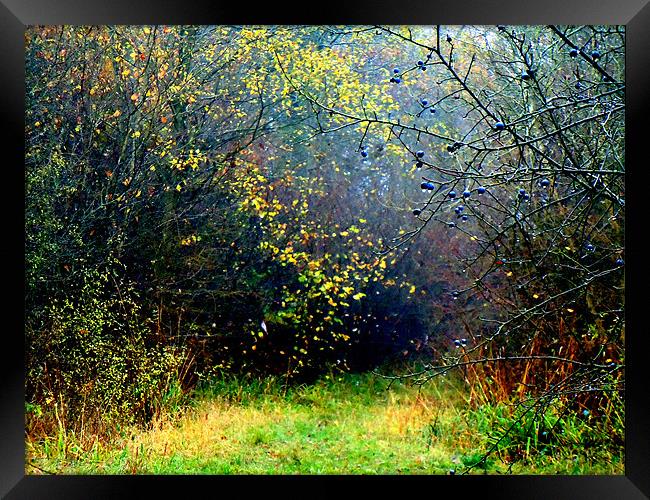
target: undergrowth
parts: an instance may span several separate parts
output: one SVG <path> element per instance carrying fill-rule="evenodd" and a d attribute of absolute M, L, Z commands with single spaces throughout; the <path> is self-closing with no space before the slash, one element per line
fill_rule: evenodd
<path fill-rule="evenodd" d="M 502 403 L 477 405 L 471 401 L 470 392 L 461 379 L 453 376 L 442 377 L 422 386 L 406 383 L 393 383 L 374 374 L 343 374 L 331 372 L 312 384 L 286 387 L 281 378 L 222 375 L 200 383 L 183 405 L 173 404 L 147 427 L 118 427 L 110 440 L 79 443 L 76 435 L 61 428 L 54 437 L 27 440 L 27 473 L 92 474 L 502 474 L 623 474 L 623 449 L 612 445 L 606 426 L 612 423 L 602 415 L 568 414 L 557 405 L 549 405 L 541 415 L 523 411 L 521 406 Z"/>

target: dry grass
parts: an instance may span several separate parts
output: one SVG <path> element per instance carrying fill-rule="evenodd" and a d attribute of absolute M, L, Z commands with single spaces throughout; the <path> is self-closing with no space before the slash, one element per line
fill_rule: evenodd
<path fill-rule="evenodd" d="M 469 391 L 446 379 L 437 380 L 423 387 L 396 385 L 387 390 L 387 383 L 369 375 L 349 375 L 342 379 L 321 381 L 313 385 L 292 390 L 286 394 L 267 382 L 253 388 L 240 381 L 229 381 L 212 388 L 209 394 L 198 395 L 195 406 L 173 417 L 161 417 L 147 430 L 134 429 L 108 446 L 100 445 L 81 453 L 59 452 L 40 443 L 28 443 L 28 473 L 33 474 L 48 471 L 67 474 L 408 474 L 445 474 L 475 460 L 485 450 L 486 436 L 477 424 L 476 414 L 468 410 Z M 586 462 L 567 464 L 552 460 L 545 465 L 545 472 L 566 472 L 571 466 L 574 473 L 615 472 L 616 467 L 605 470 Z M 482 468 L 473 469 L 474 473 L 507 472 L 507 465 L 490 459 Z M 535 473 L 534 465 L 518 469 L 522 473 Z"/>

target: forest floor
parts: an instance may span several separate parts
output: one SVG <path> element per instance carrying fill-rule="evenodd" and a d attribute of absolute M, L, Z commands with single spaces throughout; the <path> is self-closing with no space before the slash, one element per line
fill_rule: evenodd
<path fill-rule="evenodd" d="M 98 443 L 82 452 L 57 440 L 27 443 L 26 474 L 56 473 L 61 474 L 438 474 L 463 473 L 465 466 L 477 463 L 487 448 L 487 436 L 491 423 L 486 412 L 468 409 L 468 391 L 454 379 L 439 379 L 422 386 L 393 384 L 372 374 L 329 375 L 315 383 L 284 391 L 275 380 L 260 381 L 222 380 L 195 394 L 191 404 L 156 422 L 147 430 L 133 430 L 103 446 Z M 472 468 L 470 473 L 561 474 L 623 474 L 623 459 L 595 459 L 574 452 L 565 454 L 551 453 L 524 457 L 511 466 L 493 455 L 479 466 Z"/>

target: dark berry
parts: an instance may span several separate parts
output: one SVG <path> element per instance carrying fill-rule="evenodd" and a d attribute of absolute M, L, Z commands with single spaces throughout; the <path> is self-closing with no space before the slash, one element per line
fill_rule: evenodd
<path fill-rule="evenodd" d="M 465 198 L 467 198 L 471 196 L 471 192 L 469 190 L 465 189 L 462 194 L 463 194 L 464 199 Z"/>
<path fill-rule="evenodd" d="M 416 156 L 419 158 L 422 158 L 424 155 L 424 151 L 420 151 L 422 150 L 416 152 Z"/>
<path fill-rule="evenodd" d="M 486 188 L 482 186 L 479 186 L 477 189 L 478 194 L 484 194 L 486 192 Z"/>
<path fill-rule="evenodd" d="M 456 192 L 453 190 L 449 192 L 448 195 L 452 199 L 456 197 Z"/>
<path fill-rule="evenodd" d="M 577 57 L 578 53 L 578 50 L 574 48 L 575 49 L 571 49 L 569 53 L 570 57 Z"/>
<path fill-rule="evenodd" d="M 550 181 L 549 180 L 545 178 L 546 179 L 542 179 L 540 183 L 542 187 L 546 188 L 547 187 L 550 185 Z"/>
<path fill-rule="evenodd" d="M 499 121 L 494 124 L 494 128 L 497 130 L 503 130 L 505 129 L 505 125 L 503 122 Z"/>
<path fill-rule="evenodd" d="M 601 57 L 601 53 L 597 50 L 593 50 L 591 54 L 592 58 L 595 60 L 599 59 Z"/>

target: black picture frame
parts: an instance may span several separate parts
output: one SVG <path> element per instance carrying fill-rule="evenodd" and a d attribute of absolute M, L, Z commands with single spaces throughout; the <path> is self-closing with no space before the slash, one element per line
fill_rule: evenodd
<path fill-rule="evenodd" d="M 280 5 L 274 2 L 260 5 L 203 0 L 189 2 L 145 0 L 140 2 L 87 0 L 0 0 L 0 115 L 5 125 L 4 172 L 3 208 L 5 269 L 16 270 L 15 277 L 6 282 L 3 344 L 14 343 L 6 349 L 0 371 L 0 444 L 0 495 L 9 499 L 146 497 L 197 494 L 199 488 L 210 496 L 260 494 L 306 495 L 325 496 L 352 494 L 358 487 L 364 496 L 377 492 L 390 497 L 408 495 L 515 498 L 637 499 L 650 498 L 650 415 L 644 403 L 650 399 L 645 362 L 648 345 L 644 311 L 647 276 L 644 236 L 647 211 L 644 195 L 650 163 L 645 155 L 650 81 L 650 3 L 646 0 L 547 0 L 528 4 L 519 0 L 460 0 L 445 2 L 392 0 L 344 2 L 337 0 L 318 5 L 304 3 Z M 624 476 L 388 476 L 373 477 L 331 476 L 325 477 L 119 476 L 26 476 L 24 462 L 24 367 L 23 346 L 24 275 L 20 263 L 24 261 L 24 223 L 23 175 L 24 155 L 24 33 L 26 26 L 48 24 L 498 24 L 618 24 L 626 26 L 626 163 L 631 167 L 626 173 L 627 198 L 626 223 L 626 463 Z"/>

